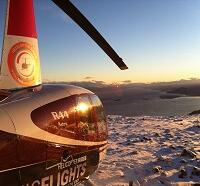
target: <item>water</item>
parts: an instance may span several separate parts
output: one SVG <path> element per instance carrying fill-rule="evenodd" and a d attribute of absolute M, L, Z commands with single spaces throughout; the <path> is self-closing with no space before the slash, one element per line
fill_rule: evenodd
<path fill-rule="evenodd" d="M 125 104 L 118 102 L 110 104 L 106 104 L 105 107 L 107 115 L 108 114 L 116 114 L 130 116 L 148 115 L 153 116 L 169 116 L 182 115 L 186 115 L 191 112 L 195 110 L 200 110 L 200 97 L 178 97 L 180 98 L 170 99 L 162 99 L 144 100 L 140 100 L 129 103 L 125 103 Z"/>

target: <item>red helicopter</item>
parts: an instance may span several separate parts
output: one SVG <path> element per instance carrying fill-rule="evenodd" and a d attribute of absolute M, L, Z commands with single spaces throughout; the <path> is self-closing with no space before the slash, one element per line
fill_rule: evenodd
<path fill-rule="evenodd" d="M 106 153 L 108 130 L 103 108 L 101 101 L 95 94 L 90 91 L 83 88 L 64 84 L 44 85 L 41 81 L 40 65 L 33 1 L 31 0 L 7 0 L 7 9 L 0 75 L 0 137 L 1 141 L 0 146 L 0 186 L 67 186 L 76 185 L 88 178 L 98 167 L 99 163 L 104 159 Z M 101 35 L 80 11 L 68 0 L 54 0 L 52 1 L 77 23 L 104 51 L 115 63 L 121 70 L 128 69 L 122 60 Z"/>

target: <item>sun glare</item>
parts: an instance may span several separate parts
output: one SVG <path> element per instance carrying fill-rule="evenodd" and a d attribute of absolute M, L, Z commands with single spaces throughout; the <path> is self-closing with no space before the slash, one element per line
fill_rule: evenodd
<path fill-rule="evenodd" d="M 77 111 L 84 112 L 86 112 L 88 110 L 89 106 L 87 104 L 83 103 L 79 103 L 77 106 Z"/>

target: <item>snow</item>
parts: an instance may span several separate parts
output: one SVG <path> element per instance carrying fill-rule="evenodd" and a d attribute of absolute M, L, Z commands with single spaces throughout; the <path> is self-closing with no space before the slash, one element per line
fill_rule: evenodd
<path fill-rule="evenodd" d="M 159 116 L 127 117 L 116 115 L 108 115 L 109 135 L 109 146 L 107 152 L 106 158 L 100 165 L 99 169 L 91 176 L 91 180 L 98 186 L 124 186 L 128 185 L 141 186 L 155 186 L 172 185 L 177 186 L 196 185 L 200 185 L 200 119 L 196 116 L 165 117 Z"/>

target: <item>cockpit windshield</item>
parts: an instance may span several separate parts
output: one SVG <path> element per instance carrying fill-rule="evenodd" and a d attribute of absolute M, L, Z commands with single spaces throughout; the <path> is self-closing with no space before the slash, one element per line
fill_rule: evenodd
<path fill-rule="evenodd" d="M 78 119 L 78 128 L 80 136 L 79 137 L 83 138 L 86 140 L 103 140 L 107 135 L 107 128 L 106 121 L 104 113 L 102 104 L 98 97 L 95 95 L 91 95 L 85 94 L 87 95 L 82 95 L 78 96 L 77 101 L 77 107 L 76 107 Z"/>
<path fill-rule="evenodd" d="M 91 95 L 90 97 L 91 97 L 93 108 L 93 114 L 94 114 L 93 116 L 96 121 L 98 133 L 99 136 L 97 137 L 101 138 L 103 137 L 103 138 L 107 136 L 107 129 L 106 118 L 104 113 L 103 106 L 99 98 L 95 95 Z"/>

